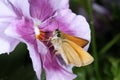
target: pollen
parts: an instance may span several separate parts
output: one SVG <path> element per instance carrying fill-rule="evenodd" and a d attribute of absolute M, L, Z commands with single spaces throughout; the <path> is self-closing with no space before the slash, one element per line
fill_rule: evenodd
<path fill-rule="evenodd" d="M 39 39 L 40 41 L 44 40 L 45 33 L 39 29 L 39 27 L 41 23 L 41 21 L 37 19 L 33 19 L 34 25 L 34 32 L 35 30 L 36 39 Z"/>
<path fill-rule="evenodd" d="M 37 19 L 33 19 L 34 25 L 34 29 L 36 37 L 36 39 L 38 39 L 42 41 L 44 37 L 45 33 L 44 35 L 44 32 L 39 29 L 39 27 L 41 23 L 41 21 Z"/>
<path fill-rule="evenodd" d="M 36 35 L 40 35 L 40 31 L 38 27 L 35 26 L 34 29 Z"/>
<path fill-rule="evenodd" d="M 42 31 L 37 27 L 35 27 L 35 29 L 36 39 L 38 39 L 42 41 L 43 40 L 44 40 L 45 33 Z"/>
<path fill-rule="evenodd" d="M 39 30 L 40 34 L 35 36 L 37 37 L 36 38 L 40 40 L 40 41 L 44 41 L 45 35 L 45 33 L 43 31 Z"/>

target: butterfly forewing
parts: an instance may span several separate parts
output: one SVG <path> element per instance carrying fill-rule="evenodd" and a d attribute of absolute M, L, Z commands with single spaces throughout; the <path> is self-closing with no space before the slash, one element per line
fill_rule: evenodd
<path fill-rule="evenodd" d="M 61 32 L 64 38 L 69 40 L 73 42 L 82 47 L 86 46 L 88 43 L 88 41 L 84 39 L 78 37 L 72 36 L 68 34 L 66 34 L 62 32 Z"/>

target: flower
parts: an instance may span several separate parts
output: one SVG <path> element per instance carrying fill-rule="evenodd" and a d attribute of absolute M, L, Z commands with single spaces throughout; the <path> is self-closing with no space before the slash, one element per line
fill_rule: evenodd
<path fill-rule="evenodd" d="M 46 46 L 46 43 L 42 42 L 43 36 L 40 36 L 39 40 L 37 37 L 39 34 L 42 35 L 42 31 L 47 32 L 47 31 L 52 32 L 56 29 L 58 28 L 58 24 L 59 25 L 59 29 L 62 31 L 75 36 L 86 39 L 86 40 L 90 41 L 90 33 L 89 26 L 87 22 L 83 16 L 74 14 L 69 8 L 69 1 L 67 0 L 60 0 L 62 1 L 56 0 L 1 0 L 0 3 L 0 11 L 1 9 L 0 16 L 0 33 L 1 31 L 0 38 L 0 45 L 4 45 L 2 46 L 4 47 L 0 48 L 0 53 L 8 53 L 14 50 L 17 45 L 21 42 L 22 42 L 26 43 L 31 59 L 32 59 L 33 67 L 39 80 L 41 79 L 40 77 L 42 69 L 43 68 L 45 69 L 46 73 L 46 79 L 49 80 L 73 80 L 76 76 L 73 74 L 71 68 L 73 67 L 66 67 L 59 62 L 56 56 L 54 56 L 53 49 L 48 46 Z M 89 44 L 85 47 L 86 51 L 89 45 Z M 50 36 L 47 35 L 45 38 Z M 56 23 L 57 21 L 57 25 Z"/>

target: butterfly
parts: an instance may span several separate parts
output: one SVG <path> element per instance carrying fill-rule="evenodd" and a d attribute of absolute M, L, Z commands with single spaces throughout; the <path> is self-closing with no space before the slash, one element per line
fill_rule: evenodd
<path fill-rule="evenodd" d="M 66 64 L 67 65 L 72 64 L 77 67 L 84 66 L 91 64 L 94 60 L 94 58 L 87 52 L 82 48 L 88 44 L 88 41 L 84 39 L 70 35 L 63 32 L 58 29 L 56 29 L 53 33 L 53 35 L 51 39 L 51 42 L 54 47 L 54 48 L 56 52 L 55 51 L 56 56 L 57 54 L 61 55 L 62 58 Z"/>

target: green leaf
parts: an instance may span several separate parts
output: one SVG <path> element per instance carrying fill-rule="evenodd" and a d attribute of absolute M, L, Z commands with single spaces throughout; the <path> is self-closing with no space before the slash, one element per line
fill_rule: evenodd
<path fill-rule="evenodd" d="M 120 68 L 119 70 L 120 66 L 120 59 L 110 57 L 109 60 L 112 66 L 111 67 L 111 71 L 113 75 L 114 79 L 113 77 L 113 80 L 120 80 Z"/>
<path fill-rule="evenodd" d="M 73 80 L 86 80 L 85 77 L 86 76 L 84 68 L 80 67 L 81 68 L 75 67 L 74 66 L 73 71 L 77 76 L 77 78 Z"/>

